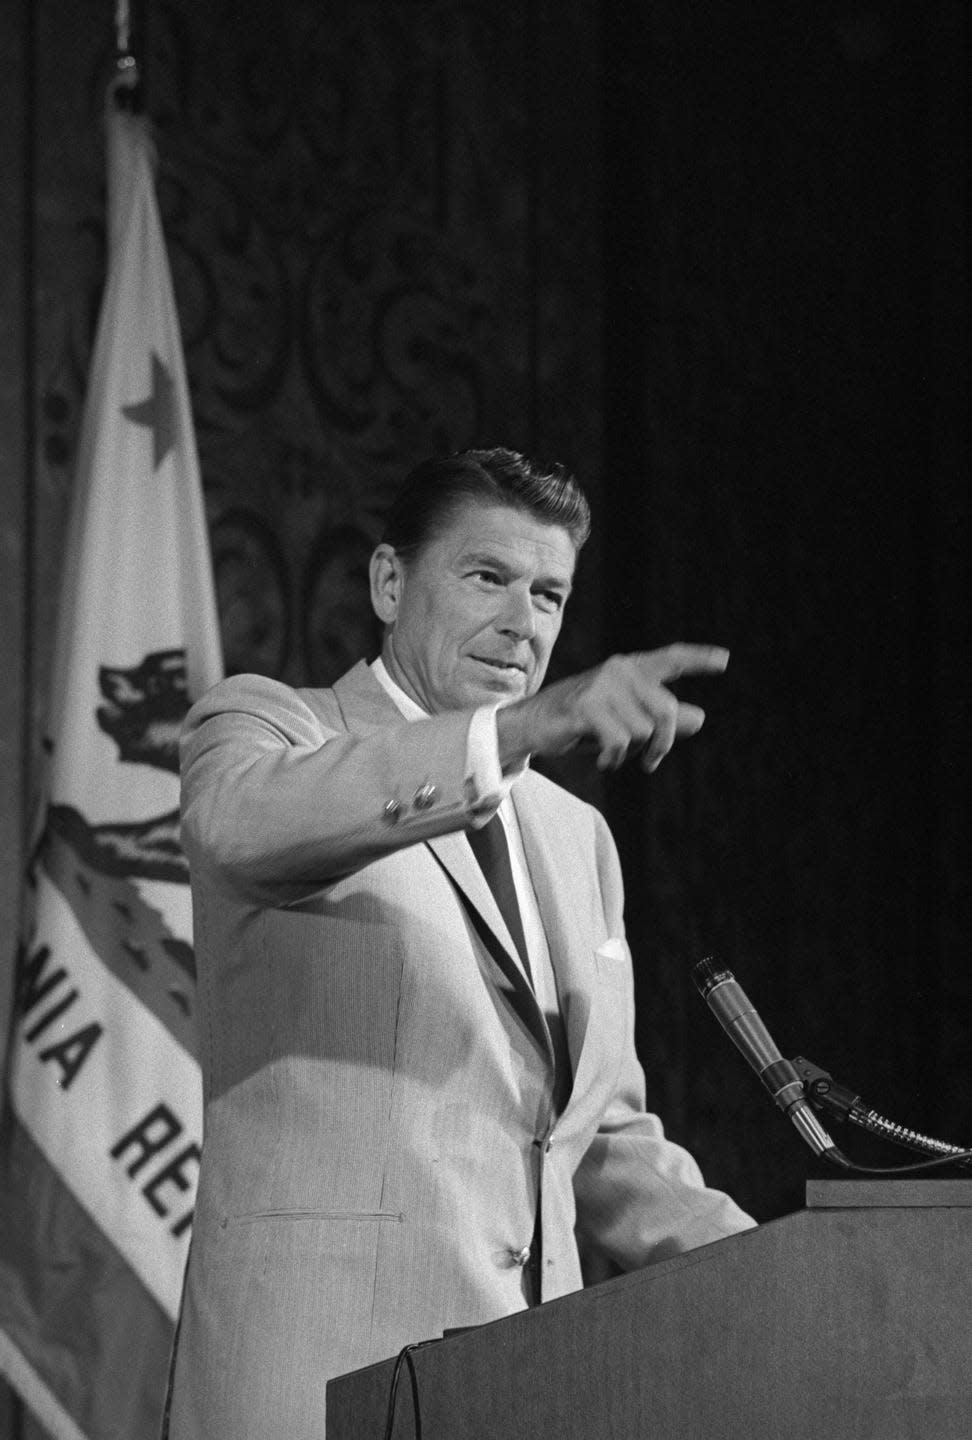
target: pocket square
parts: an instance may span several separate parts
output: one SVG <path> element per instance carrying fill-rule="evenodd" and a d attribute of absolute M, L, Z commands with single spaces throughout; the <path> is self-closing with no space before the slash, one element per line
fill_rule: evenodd
<path fill-rule="evenodd" d="M 595 952 L 598 968 L 601 973 L 616 973 L 618 967 L 625 965 L 629 958 L 629 951 L 626 941 L 621 937 L 611 937 L 600 945 Z"/>

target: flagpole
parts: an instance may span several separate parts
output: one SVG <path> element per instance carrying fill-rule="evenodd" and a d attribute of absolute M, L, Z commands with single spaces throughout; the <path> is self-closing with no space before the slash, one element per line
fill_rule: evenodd
<path fill-rule="evenodd" d="M 131 58 L 130 39 L 130 9 L 129 0 L 116 0 L 115 9 L 116 53 L 119 65 L 126 59 L 130 59 L 133 65 L 135 61 Z"/>

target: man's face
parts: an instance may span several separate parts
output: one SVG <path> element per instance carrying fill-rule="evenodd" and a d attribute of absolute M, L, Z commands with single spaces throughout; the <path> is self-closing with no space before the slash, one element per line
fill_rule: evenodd
<path fill-rule="evenodd" d="M 576 555 L 569 533 L 562 526 L 543 523 L 528 513 L 500 504 L 468 500 L 411 560 L 403 561 L 389 546 L 379 546 L 372 561 L 372 596 L 376 611 L 387 627 L 382 657 L 394 679 L 430 714 L 532 695 L 542 682 L 562 622 L 564 606 L 571 587 Z"/>

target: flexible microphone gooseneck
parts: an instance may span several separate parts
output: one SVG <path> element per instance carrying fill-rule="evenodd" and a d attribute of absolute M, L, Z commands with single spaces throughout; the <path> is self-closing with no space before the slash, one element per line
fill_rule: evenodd
<path fill-rule="evenodd" d="M 804 1084 L 793 1064 L 782 1056 L 763 1023 L 731 971 L 710 955 L 693 966 L 693 978 L 700 993 L 723 1028 L 760 1078 L 778 1106 L 788 1117 L 813 1151 L 843 1168 L 854 1168 L 851 1162 L 843 1155 L 819 1120 L 806 1096 Z"/>

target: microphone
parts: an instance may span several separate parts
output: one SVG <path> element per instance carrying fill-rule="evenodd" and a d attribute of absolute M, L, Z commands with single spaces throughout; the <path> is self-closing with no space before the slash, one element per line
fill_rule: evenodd
<path fill-rule="evenodd" d="M 822 1125 L 806 1097 L 805 1087 L 794 1065 L 783 1058 L 760 1018 L 731 971 L 710 955 L 693 966 L 693 978 L 700 993 L 719 1022 L 760 1078 L 777 1104 L 789 1118 L 814 1153 L 847 1168 L 853 1168 Z"/>

